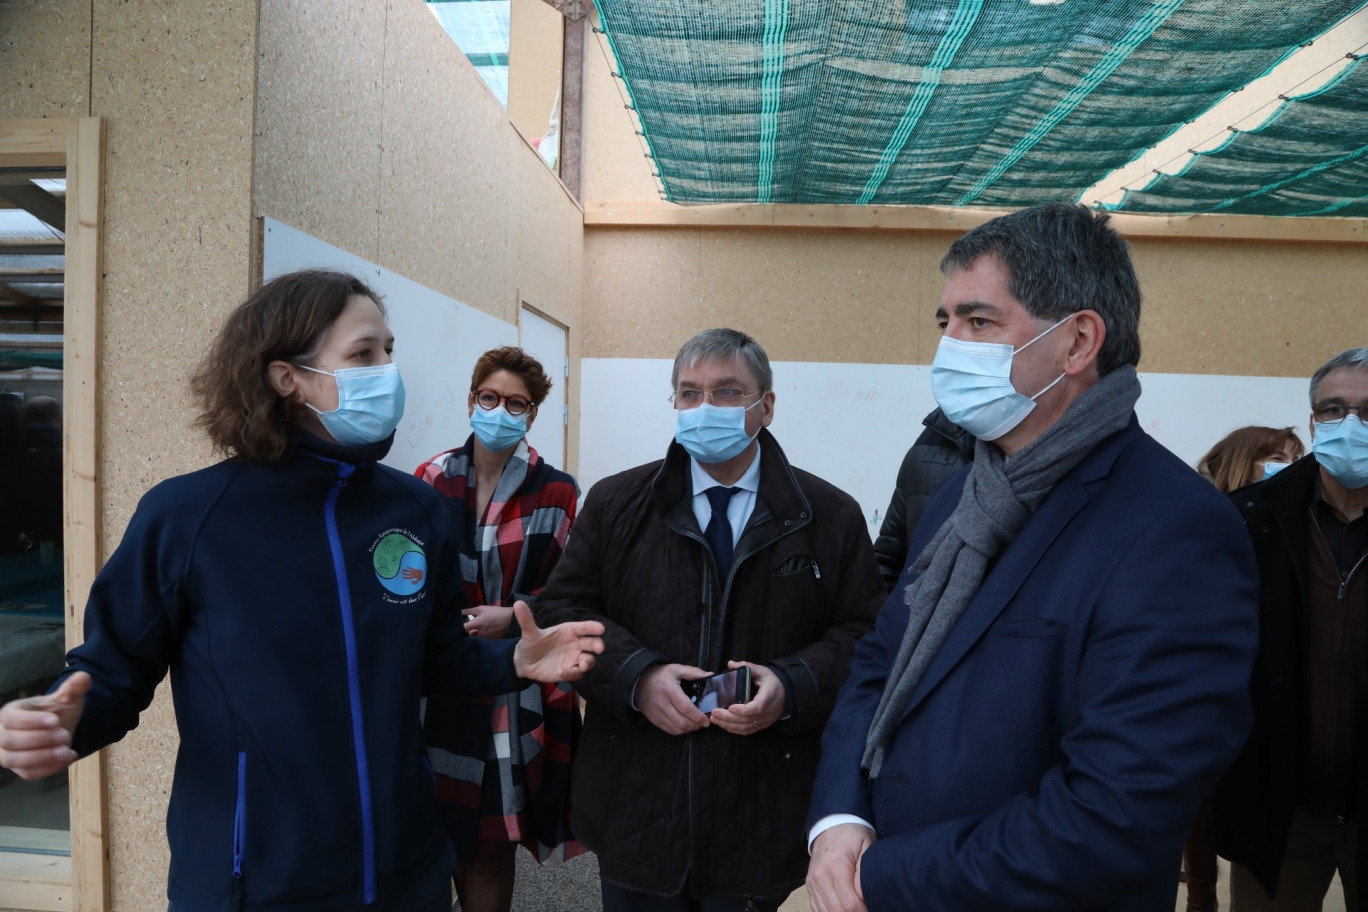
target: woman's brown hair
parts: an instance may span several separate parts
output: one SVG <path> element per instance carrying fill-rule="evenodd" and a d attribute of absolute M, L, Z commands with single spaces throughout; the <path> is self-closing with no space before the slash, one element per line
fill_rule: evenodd
<path fill-rule="evenodd" d="M 471 392 L 478 390 L 483 382 L 495 371 L 504 370 L 519 376 L 528 388 L 530 400 L 534 408 L 544 401 L 552 386 L 552 382 L 539 361 L 517 346 L 506 346 L 487 351 L 477 360 L 472 375 Z"/>
<path fill-rule="evenodd" d="M 324 270 L 308 270 L 285 274 L 268 282 L 232 312 L 190 381 L 201 410 L 195 425 L 207 431 L 217 451 L 260 463 L 280 460 L 290 449 L 292 429 L 305 407 L 301 400 L 282 398 L 271 384 L 266 367 L 275 360 L 304 364 L 316 356 L 324 338 L 353 295 L 369 298 L 384 312 L 383 303 L 373 290 L 350 274 Z"/>
<path fill-rule="evenodd" d="M 1300 458 L 1305 450 L 1292 427 L 1278 429 L 1261 426 L 1248 426 L 1233 431 L 1215 445 L 1197 463 L 1198 472 L 1213 482 L 1219 490 L 1227 493 L 1254 482 L 1254 464 L 1280 453 L 1288 442 L 1292 443 L 1296 458 Z"/>

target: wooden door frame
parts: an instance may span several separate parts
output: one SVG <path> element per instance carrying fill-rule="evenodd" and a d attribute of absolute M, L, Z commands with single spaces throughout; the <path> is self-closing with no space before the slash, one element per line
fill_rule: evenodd
<path fill-rule="evenodd" d="M 563 363 L 554 369 L 556 374 L 554 380 L 560 383 L 564 392 L 566 410 L 560 422 L 562 441 L 563 464 L 555 467 L 568 473 L 570 460 L 570 439 L 569 408 L 571 401 L 569 384 L 570 328 L 563 320 L 551 314 L 542 306 L 519 293 L 518 298 L 519 304 L 517 325 L 519 346 L 522 342 L 522 315 L 524 310 L 530 311 L 536 316 L 564 330 L 566 346 L 563 355 Z"/>
<path fill-rule="evenodd" d="M 63 386 L 64 597 L 67 648 L 81 643 L 84 602 L 100 566 L 99 413 L 99 353 L 100 333 L 103 130 L 101 117 L 0 120 L 0 167 L 66 167 Z M 103 751 L 74 764 L 69 771 L 71 857 L 0 853 L 0 908 L 108 912 L 110 902 Z"/>

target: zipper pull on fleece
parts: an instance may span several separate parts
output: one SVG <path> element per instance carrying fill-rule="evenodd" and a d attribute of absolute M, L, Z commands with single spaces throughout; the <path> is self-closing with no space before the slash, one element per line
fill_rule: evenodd
<path fill-rule="evenodd" d="M 356 468 L 354 464 L 343 462 L 338 462 L 338 479 L 337 483 L 338 487 L 346 487 L 348 479 L 354 475 Z"/>

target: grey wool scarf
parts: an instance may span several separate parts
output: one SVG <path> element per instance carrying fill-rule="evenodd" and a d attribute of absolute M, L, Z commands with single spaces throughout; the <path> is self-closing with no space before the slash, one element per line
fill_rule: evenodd
<path fill-rule="evenodd" d="M 997 446 L 980 440 L 958 504 L 912 565 L 920 574 L 906 589 L 904 597 L 909 609 L 908 624 L 869 730 L 861 766 L 877 779 L 892 732 L 916 689 L 953 628 L 982 584 L 990 561 L 1015 539 L 1034 511 L 1064 475 L 1076 467 L 1099 442 L 1126 427 L 1141 390 L 1134 366 L 1126 365 L 1112 370 L 1077 398 L 1054 425 L 1008 460 Z"/>

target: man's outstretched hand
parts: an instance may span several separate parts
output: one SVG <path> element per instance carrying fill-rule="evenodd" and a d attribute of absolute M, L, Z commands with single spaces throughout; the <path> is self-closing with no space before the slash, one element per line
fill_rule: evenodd
<path fill-rule="evenodd" d="M 605 628 L 601 622 L 595 621 L 568 622 L 544 629 L 538 627 L 526 602 L 519 599 L 513 606 L 514 615 L 521 629 L 521 638 L 513 651 L 515 672 L 522 678 L 548 683 L 577 680 L 593 667 L 596 657 L 604 648 L 602 637 Z"/>
<path fill-rule="evenodd" d="M 13 701 L 0 708 L 0 765 L 12 770 L 25 780 L 36 780 L 52 775 L 68 767 L 78 756 L 70 747 L 71 739 L 84 707 L 84 697 L 91 685 L 91 678 L 86 672 L 76 672 L 64 680 L 58 690 L 52 693 Z"/>

